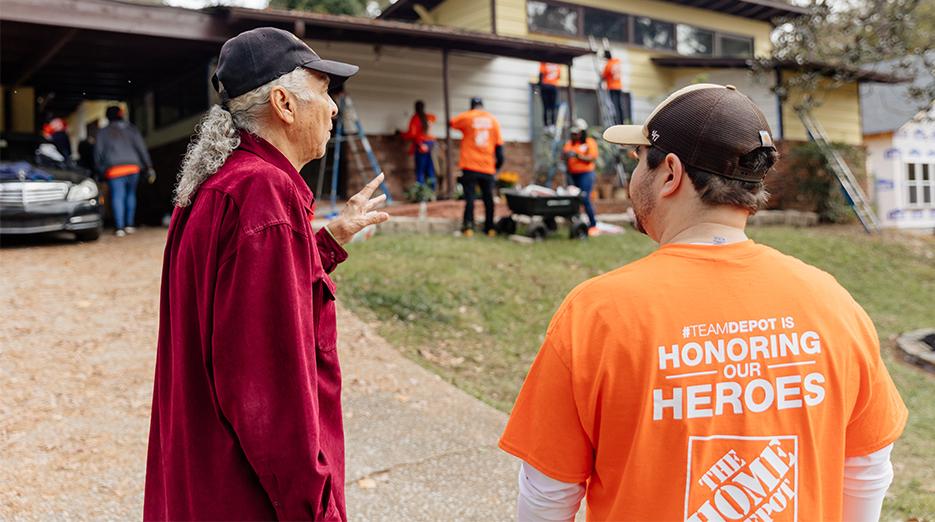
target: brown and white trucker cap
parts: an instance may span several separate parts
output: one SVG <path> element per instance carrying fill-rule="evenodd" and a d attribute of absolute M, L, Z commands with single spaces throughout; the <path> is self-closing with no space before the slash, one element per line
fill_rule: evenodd
<path fill-rule="evenodd" d="M 674 92 L 655 108 L 643 125 L 616 125 L 605 130 L 603 137 L 606 141 L 622 145 L 650 145 L 666 152 L 675 154 L 688 166 L 730 179 L 760 183 L 765 175 L 747 170 L 739 165 L 740 157 L 760 147 L 775 148 L 769 126 L 762 112 L 750 98 L 736 90 L 733 85 L 694 84 Z"/>

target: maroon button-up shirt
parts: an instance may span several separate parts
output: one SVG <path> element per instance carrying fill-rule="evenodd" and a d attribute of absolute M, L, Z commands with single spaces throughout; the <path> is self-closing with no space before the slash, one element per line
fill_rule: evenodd
<path fill-rule="evenodd" d="M 314 235 L 310 222 L 314 196 L 296 170 L 276 148 L 261 138 L 242 132 L 241 143 L 222 167 L 201 186 L 191 206 L 176 209 L 169 229 L 163 269 L 157 358 L 145 490 L 144 519 L 273 520 L 346 520 L 344 489 L 344 442 L 340 396 L 341 378 L 337 354 L 334 284 L 328 275 L 348 255 L 325 229 Z"/>

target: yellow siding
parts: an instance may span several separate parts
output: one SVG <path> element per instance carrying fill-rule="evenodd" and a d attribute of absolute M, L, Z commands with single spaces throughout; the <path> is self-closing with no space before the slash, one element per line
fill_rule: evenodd
<path fill-rule="evenodd" d="M 630 0 L 623 2 L 616 0 L 578 0 L 570 3 L 636 15 L 651 16 L 663 21 L 690 24 L 697 27 L 716 30 L 721 32 L 754 38 L 755 53 L 758 57 L 770 54 L 772 25 L 768 23 L 697 8 L 676 5 L 671 3 L 652 0 Z M 526 16 L 526 0 L 497 0 L 497 28 L 499 34 L 532 38 L 570 43 L 581 40 L 565 38 L 556 38 L 528 32 Z"/>
<path fill-rule="evenodd" d="M 526 0 L 496 0 L 497 30 L 498 34 L 523 37 L 527 36 L 526 7 Z"/>
<path fill-rule="evenodd" d="M 812 110 L 812 116 L 820 122 L 831 141 L 840 142 L 852 145 L 862 145 L 862 135 L 858 83 L 851 83 L 831 89 L 830 82 L 823 82 L 814 96 L 822 103 Z M 793 93 L 783 107 L 784 139 L 807 141 L 808 137 L 807 133 L 797 115 L 795 107 L 800 98 L 801 94 Z"/>
<path fill-rule="evenodd" d="M 431 11 L 436 24 L 445 26 L 454 27 L 483 32 L 491 32 L 490 1 L 482 0 L 447 0 Z"/>

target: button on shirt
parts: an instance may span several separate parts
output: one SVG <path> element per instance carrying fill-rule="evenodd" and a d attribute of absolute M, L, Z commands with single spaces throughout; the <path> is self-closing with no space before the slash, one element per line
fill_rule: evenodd
<path fill-rule="evenodd" d="M 346 520 L 344 496 L 344 443 L 340 396 L 341 378 L 336 348 L 335 287 L 328 274 L 348 255 L 325 229 L 313 234 L 310 222 L 314 197 L 296 170 L 276 148 L 261 138 L 242 132 L 241 143 L 219 171 L 202 184 L 191 206 L 176 209 L 170 225 L 164 259 L 154 394 L 145 489 L 144 519 L 289 520 Z"/>

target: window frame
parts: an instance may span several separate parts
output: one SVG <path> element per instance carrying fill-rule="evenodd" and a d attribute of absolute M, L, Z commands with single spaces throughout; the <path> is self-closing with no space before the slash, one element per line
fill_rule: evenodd
<path fill-rule="evenodd" d="M 723 58 L 721 40 L 724 37 L 750 42 L 751 53 L 749 57 L 744 57 L 751 59 L 755 57 L 756 49 L 756 38 L 753 36 L 723 31 L 709 27 L 673 21 L 648 15 L 636 14 L 631 12 L 610 10 L 598 7 L 594 7 L 575 4 L 560 0 L 525 0 L 525 9 L 526 23 L 528 34 L 587 41 L 589 37 L 585 34 L 584 25 L 586 11 L 595 11 L 627 18 L 627 40 L 622 42 L 617 40 L 610 40 L 621 46 L 651 51 L 657 53 L 675 56 L 714 58 Z M 577 13 L 577 31 L 574 36 L 564 33 L 550 31 L 533 27 L 529 16 L 528 5 L 530 1 L 534 1 L 553 6 L 574 9 Z M 654 22 L 672 25 L 672 33 L 673 48 L 669 49 L 645 46 L 635 41 L 636 26 L 636 18 L 648 18 Z M 697 30 L 711 32 L 714 37 L 712 55 L 682 54 L 678 52 L 678 29 L 680 25 L 690 27 Z"/>
<path fill-rule="evenodd" d="M 913 209 L 922 209 L 935 208 L 935 163 L 930 163 L 922 161 L 908 161 L 903 163 L 903 179 L 906 184 L 906 189 L 905 193 L 906 201 L 906 206 Z M 910 199 L 911 188 L 916 188 L 916 201 L 912 202 Z M 916 178 L 910 181 L 909 177 L 910 167 L 912 167 Z M 928 201 L 925 200 L 925 189 L 928 189 Z M 923 171 L 929 175 L 927 181 L 923 177 Z"/>

